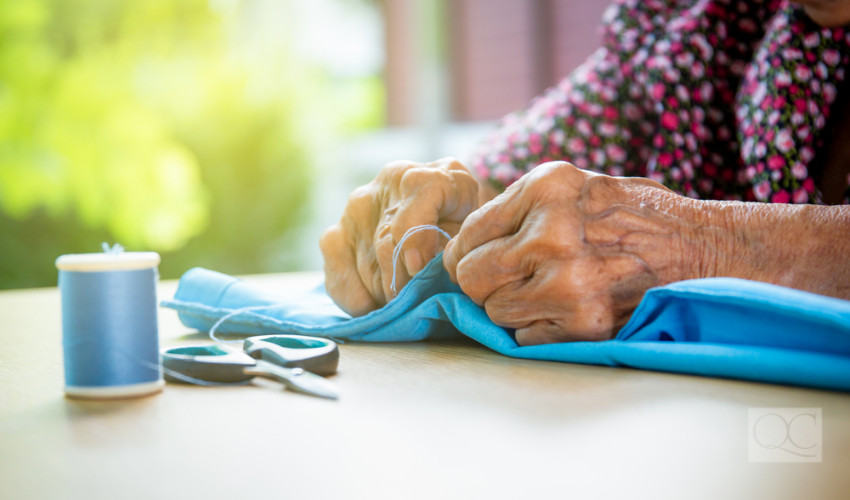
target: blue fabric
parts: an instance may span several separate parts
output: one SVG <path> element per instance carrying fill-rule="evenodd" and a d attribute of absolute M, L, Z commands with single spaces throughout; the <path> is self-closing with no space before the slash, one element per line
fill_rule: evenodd
<path fill-rule="evenodd" d="M 510 331 L 498 326 L 448 278 L 439 255 L 402 290 L 398 297 L 383 308 L 353 319 L 335 306 L 322 288 L 299 294 L 268 293 L 235 278 L 200 268 L 192 269 L 182 277 L 174 299 L 164 301 L 163 306 L 175 309 L 184 325 L 206 332 L 222 316 L 244 307 L 276 305 L 268 309 L 242 312 L 226 321 L 217 330 L 224 333 L 259 334 L 279 333 L 312 335 L 346 340 L 387 342 L 445 338 L 463 334 L 504 355 L 520 358 L 616 366 L 850 391 L 850 302 L 763 283 L 729 278 L 689 280 L 649 290 L 628 323 L 613 340 L 598 342 L 576 342 L 519 347 Z"/>

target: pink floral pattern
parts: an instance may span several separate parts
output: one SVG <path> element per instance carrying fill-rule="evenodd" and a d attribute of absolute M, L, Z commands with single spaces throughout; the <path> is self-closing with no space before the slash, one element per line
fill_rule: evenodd
<path fill-rule="evenodd" d="M 780 203 L 809 203 L 821 201 L 813 178 L 819 166 L 816 153 L 823 149 L 823 131 L 850 58 L 850 29 L 820 27 L 786 0 L 707 0 L 687 2 L 672 0 L 617 0 L 603 16 L 604 46 L 566 78 L 534 101 L 527 109 L 504 118 L 499 128 L 483 143 L 471 162 L 477 173 L 502 189 L 539 164 L 554 160 L 567 160 L 580 167 L 615 175 L 647 176 L 682 194 L 696 198 L 752 200 Z"/>

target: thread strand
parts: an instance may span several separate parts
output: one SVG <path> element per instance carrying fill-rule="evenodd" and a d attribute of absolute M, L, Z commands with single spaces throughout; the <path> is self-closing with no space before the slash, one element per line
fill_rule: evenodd
<path fill-rule="evenodd" d="M 162 358 L 160 356 L 160 363 L 157 364 L 125 352 L 117 350 L 112 352 L 114 352 L 137 364 L 151 369 L 156 371 L 159 370 L 168 375 L 179 380 L 196 385 L 203 386 L 217 387 L 224 386 L 237 386 L 250 384 L 250 380 L 242 382 L 214 382 L 196 378 L 165 367 L 162 362 Z"/>
<path fill-rule="evenodd" d="M 397 294 L 396 286 L 397 264 L 404 244 L 408 237 L 420 232 L 428 230 L 436 230 L 443 236 L 450 240 L 452 237 L 447 232 L 435 225 L 426 224 L 412 227 L 408 229 L 394 249 L 392 259 L 393 272 L 392 276 L 391 287 L 393 294 Z"/>
<path fill-rule="evenodd" d="M 216 342 L 227 343 L 235 343 L 242 342 L 242 339 L 232 340 L 221 339 L 215 336 L 215 333 L 221 325 L 235 317 L 246 313 L 260 310 L 278 308 L 284 306 L 281 304 L 270 304 L 272 305 L 252 306 L 248 306 L 234 310 L 223 316 L 216 321 L 210 329 L 208 333 L 210 339 Z"/>

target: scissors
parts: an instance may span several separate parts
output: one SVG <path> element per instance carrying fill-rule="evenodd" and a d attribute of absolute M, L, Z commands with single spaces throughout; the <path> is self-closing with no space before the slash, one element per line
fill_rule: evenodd
<path fill-rule="evenodd" d="M 243 350 L 237 350 L 218 345 L 210 345 L 178 347 L 163 350 L 162 357 L 165 378 L 170 381 L 184 382 L 195 379 L 218 384 L 235 384 L 248 382 L 257 376 L 273 379 L 283 383 L 290 390 L 329 399 L 338 399 L 338 392 L 334 384 L 321 376 L 336 374 L 339 357 L 339 351 L 336 343 L 327 339 L 293 335 L 267 335 L 247 338 L 243 344 Z"/>

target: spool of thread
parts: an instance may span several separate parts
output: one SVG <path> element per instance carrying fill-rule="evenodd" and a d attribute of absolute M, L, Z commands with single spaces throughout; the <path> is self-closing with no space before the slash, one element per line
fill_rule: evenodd
<path fill-rule="evenodd" d="M 135 397 L 160 392 L 164 384 L 159 354 L 156 289 L 160 256 L 153 252 L 124 252 L 117 244 L 113 250 L 104 245 L 104 253 L 62 255 L 56 260 L 61 298 L 65 393 L 70 397 L 101 399 Z"/>

